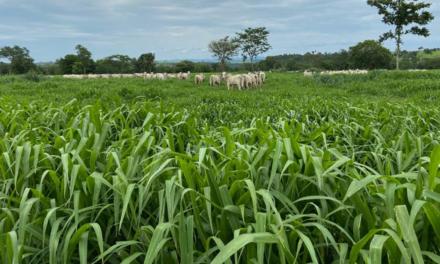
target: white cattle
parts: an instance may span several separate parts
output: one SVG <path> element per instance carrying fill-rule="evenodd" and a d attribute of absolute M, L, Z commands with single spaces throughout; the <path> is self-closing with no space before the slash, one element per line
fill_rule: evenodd
<path fill-rule="evenodd" d="M 166 80 L 167 77 L 166 74 L 162 73 L 157 73 L 159 74 L 156 74 L 155 78 L 159 80 Z"/>
<path fill-rule="evenodd" d="M 188 80 L 190 78 L 191 74 L 192 73 L 188 71 L 187 73 L 182 73 L 181 72 L 180 77 L 179 79 L 184 80 Z"/>
<path fill-rule="evenodd" d="M 222 76 L 216 75 L 211 75 L 210 78 L 210 86 L 220 86 L 222 78 L 220 77 Z"/>
<path fill-rule="evenodd" d="M 307 77 L 313 77 L 313 73 L 309 71 L 305 70 L 307 71 L 304 71 L 304 76 Z"/>
<path fill-rule="evenodd" d="M 234 87 L 238 87 L 236 88 L 240 90 L 242 89 L 242 81 L 243 79 L 241 75 L 237 75 L 233 76 L 228 76 L 226 80 L 226 84 L 228 89 L 229 90 Z"/>
<path fill-rule="evenodd" d="M 258 73 L 258 74 L 260 78 L 262 83 L 265 83 L 266 79 L 266 75 L 265 72 L 261 71 Z"/>
<path fill-rule="evenodd" d="M 248 74 L 250 73 L 243 75 L 242 76 L 242 88 L 244 88 L 249 89 L 255 86 L 255 80 L 253 74 Z"/>
<path fill-rule="evenodd" d="M 196 76 L 195 74 L 194 81 L 196 85 L 201 84 L 203 83 L 205 78 L 204 74 L 197 74 Z"/>

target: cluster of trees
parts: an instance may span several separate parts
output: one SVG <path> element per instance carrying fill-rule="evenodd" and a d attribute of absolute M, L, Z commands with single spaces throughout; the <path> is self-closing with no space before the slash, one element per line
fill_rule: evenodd
<path fill-rule="evenodd" d="M 383 47 L 379 42 L 372 40 L 367 40 L 356 45 L 346 50 L 342 50 L 338 52 L 330 53 L 310 52 L 303 54 L 287 54 L 276 56 L 269 56 L 258 63 L 258 68 L 262 70 L 293 71 L 316 70 L 337 70 L 360 69 L 394 69 L 396 66 L 396 61 L 393 53 L 389 50 Z M 399 62 L 400 62 L 399 69 L 440 69 L 440 49 L 425 49 L 421 48 L 417 51 L 401 51 Z"/>
<path fill-rule="evenodd" d="M 147 71 L 150 72 L 154 70 L 155 64 L 155 55 L 151 53 L 146 53 L 139 56 L 139 58 L 132 58 L 126 55 L 114 55 L 95 61 L 92 58 L 91 52 L 86 48 L 81 45 L 77 45 L 75 49 L 77 54 L 69 54 L 60 59 L 56 62 L 60 74 L 76 74 L 99 73 L 126 73 L 143 72 Z"/>
<path fill-rule="evenodd" d="M 268 51 L 271 47 L 268 40 L 269 32 L 265 27 L 258 27 L 256 28 L 247 28 L 242 32 L 236 33 L 235 37 L 231 38 L 227 36 L 218 40 L 211 42 L 208 47 L 213 56 L 218 58 L 220 67 L 220 69 L 225 70 L 227 62 L 240 53 L 244 63 L 249 60 L 251 68 L 252 70 L 254 67 L 254 62 L 258 56 Z"/>
<path fill-rule="evenodd" d="M 0 74 L 24 74 L 30 72 L 55 75 L 58 74 L 77 74 L 100 73 L 123 73 L 146 72 L 152 72 L 155 68 L 155 55 L 152 53 L 146 53 L 141 55 L 137 58 L 132 58 L 126 55 L 114 55 L 94 61 L 92 57 L 92 53 L 85 47 L 78 44 L 75 48 L 76 54 L 68 54 L 58 60 L 54 63 L 35 64 L 27 48 L 17 46 L 9 47 L 7 46 L 0 49 L 0 58 L 5 60 L 0 62 Z"/>
<path fill-rule="evenodd" d="M 303 55 L 297 54 L 274 56 L 269 56 L 264 60 L 259 63 L 259 67 L 264 70 L 280 70 L 297 71 L 318 69 L 329 70 L 363 69 L 389 69 L 393 67 L 393 57 L 392 53 L 378 42 L 373 40 L 367 40 L 347 49 L 349 50 L 341 50 L 340 52 L 330 53 L 309 52 Z"/>
<path fill-rule="evenodd" d="M 10 47 L 7 46 L 0 49 L 0 59 L 6 59 L 10 63 L 0 62 L 0 74 L 21 74 L 26 73 L 32 70 L 36 69 L 33 58 L 29 55 L 29 50 L 23 47 L 16 46 Z"/>

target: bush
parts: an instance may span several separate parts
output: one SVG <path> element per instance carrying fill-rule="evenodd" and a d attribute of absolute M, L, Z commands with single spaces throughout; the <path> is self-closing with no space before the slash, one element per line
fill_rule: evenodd
<path fill-rule="evenodd" d="M 350 48 L 350 59 L 354 67 L 360 69 L 386 69 L 390 68 L 393 57 L 392 53 L 386 48 L 382 46 L 379 42 L 372 40 L 366 40 Z"/>
<path fill-rule="evenodd" d="M 40 82 L 43 78 L 43 76 L 38 74 L 36 71 L 29 71 L 29 72 L 24 75 L 23 74 L 23 79 L 28 81 L 35 82 Z"/>

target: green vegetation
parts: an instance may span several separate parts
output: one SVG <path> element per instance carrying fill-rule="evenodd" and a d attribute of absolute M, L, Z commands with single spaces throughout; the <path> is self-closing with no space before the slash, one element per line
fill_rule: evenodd
<path fill-rule="evenodd" d="M 440 72 L 377 72 L 362 76 L 326 76 L 306 78 L 299 74 L 270 74 L 263 90 L 228 91 L 224 88 L 194 87 L 191 81 L 146 81 L 139 79 L 68 80 L 35 76 L 0 77 L 0 263 L 309 263 L 432 263 L 440 260 L 440 179 L 438 170 L 440 162 L 440 112 L 437 106 L 440 94 Z"/>
<path fill-rule="evenodd" d="M 380 42 L 391 40 L 395 41 L 396 47 L 396 69 L 399 70 L 400 66 L 401 46 L 403 45 L 403 39 L 405 35 L 414 35 L 424 37 L 430 36 L 430 31 L 426 26 L 435 18 L 430 11 L 431 3 L 418 0 L 367 0 L 368 5 L 372 6 L 378 9 L 378 14 L 382 16 L 382 22 L 392 28 L 380 36 Z"/>
<path fill-rule="evenodd" d="M 350 58 L 352 65 L 357 69 L 367 69 L 371 70 L 378 69 L 386 69 L 390 68 L 391 63 L 392 59 L 392 53 L 378 42 L 371 40 L 367 40 L 356 45 L 350 48 Z"/>
<path fill-rule="evenodd" d="M 418 58 L 423 59 L 440 59 L 440 50 L 436 49 L 432 50 L 427 50 L 419 51 L 417 55 L 418 55 Z"/>

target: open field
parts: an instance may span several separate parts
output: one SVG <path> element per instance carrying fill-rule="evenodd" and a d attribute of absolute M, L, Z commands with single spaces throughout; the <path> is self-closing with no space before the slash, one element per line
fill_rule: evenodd
<path fill-rule="evenodd" d="M 0 77 L 0 263 L 332 263 L 435 263 L 440 261 L 440 179 L 438 170 L 440 163 L 440 72 L 377 72 L 362 76 L 326 76 L 306 78 L 296 73 L 270 73 L 263 89 L 246 91 L 229 91 L 225 88 L 195 87 L 192 81 L 146 81 L 137 79 L 72 80 L 40 78 L 29 80 L 16 76 Z"/>

